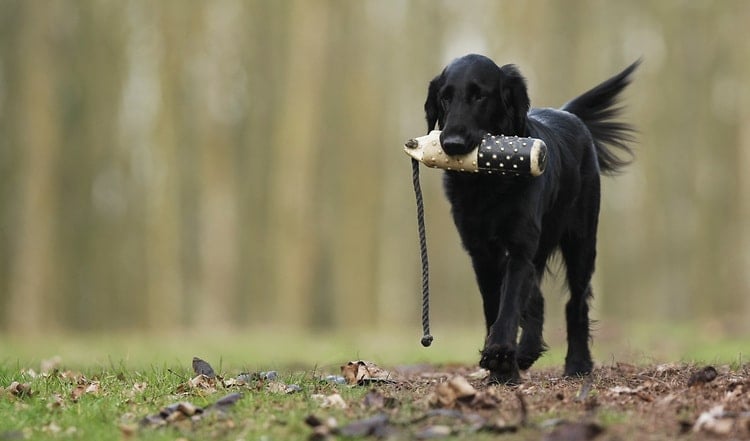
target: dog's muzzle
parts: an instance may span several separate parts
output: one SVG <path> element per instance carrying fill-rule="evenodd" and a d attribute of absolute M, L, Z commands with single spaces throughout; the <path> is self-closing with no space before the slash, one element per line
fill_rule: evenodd
<path fill-rule="evenodd" d="M 427 135 L 409 140 L 405 143 L 405 152 L 413 158 L 429 167 L 466 172 L 519 176 L 530 176 L 534 177 L 543 174 L 547 163 L 547 146 L 541 139 L 486 134 L 479 145 L 470 152 L 464 155 L 449 155 L 444 152 L 440 143 L 440 131 L 434 130 Z"/>

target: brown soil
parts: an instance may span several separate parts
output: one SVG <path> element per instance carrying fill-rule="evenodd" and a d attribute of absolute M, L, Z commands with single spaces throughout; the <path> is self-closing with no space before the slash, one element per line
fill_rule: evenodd
<path fill-rule="evenodd" d="M 453 439 L 493 439 L 502 433 L 501 439 L 588 440 L 750 439 L 750 363 L 740 367 L 683 365 L 671 364 L 640 366 L 618 363 L 611 366 L 599 367 L 588 377 L 571 379 L 560 377 L 558 370 L 529 370 L 520 386 L 488 385 L 477 368 L 420 366 L 395 368 L 391 372 L 394 382 L 385 382 L 375 378 L 359 382 L 372 388 L 350 422 L 355 430 L 363 430 L 355 424 L 368 424 L 368 419 L 375 415 L 390 415 L 375 421 L 373 431 L 353 434 L 396 434 L 396 439 L 448 438 Z M 346 434 L 346 427 L 339 428 Z"/>

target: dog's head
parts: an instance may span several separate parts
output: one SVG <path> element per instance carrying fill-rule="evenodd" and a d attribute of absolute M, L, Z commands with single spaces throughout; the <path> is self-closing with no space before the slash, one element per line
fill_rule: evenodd
<path fill-rule="evenodd" d="M 428 131 L 434 129 L 437 123 L 442 131 L 440 140 L 444 151 L 450 155 L 456 155 L 468 153 L 479 144 L 484 134 L 489 133 L 496 134 L 526 136 L 526 118 L 530 105 L 525 80 L 514 65 L 507 65 L 499 67 L 487 57 L 472 54 L 454 60 L 442 72 L 430 82 L 425 107 Z"/>

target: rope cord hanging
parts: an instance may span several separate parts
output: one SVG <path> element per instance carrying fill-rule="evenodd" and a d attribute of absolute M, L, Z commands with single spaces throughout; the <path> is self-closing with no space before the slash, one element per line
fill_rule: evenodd
<path fill-rule="evenodd" d="M 440 131 L 434 130 L 424 136 L 410 139 L 405 143 L 405 151 L 412 159 L 413 184 L 416 198 L 422 272 L 422 316 L 423 336 L 421 342 L 427 348 L 434 340 L 429 331 L 429 275 L 423 200 L 419 178 L 419 166 L 420 162 L 429 167 L 472 173 L 494 174 L 511 178 L 517 176 L 536 177 L 543 173 L 547 163 L 547 146 L 541 139 L 487 134 L 483 136 L 481 143 L 468 153 L 461 155 L 447 155 L 442 149 L 440 142 Z"/>
<path fill-rule="evenodd" d="M 420 252 L 422 271 L 422 318 L 423 336 L 420 343 L 425 347 L 430 346 L 434 337 L 430 335 L 429 322 L 429 271 L 424 214 L 424 206 L 419 177 L 419 161 L 412 159 L 412 167 L 413 183 L 416 199 L 418 228 L 420 247 Z"/>

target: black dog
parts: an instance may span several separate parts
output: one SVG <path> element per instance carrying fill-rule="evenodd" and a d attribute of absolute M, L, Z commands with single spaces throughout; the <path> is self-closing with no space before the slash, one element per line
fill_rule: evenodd
<path fill-rule="evenodd" d="M 448 155 L 464 154 L 474 149 L 485 133 L 541 138 L 548 146 L 548 164 L 541 177 L 515 177 L 446 171 L 444 177 L 445 190 L 452 207 L 452 215 L 464 246 L 470 256 L 482 297 L 487 335 L 479 366 L 490 370 L 492 382 L 515 382 L 519 380 L 519 369 L 528 369 L 547 349 L 542 337 L 544 301 L 539 287 L 548 258 L 559 249 L 565 262 L 570 298 L 566 305 L 568 347 L 564 373 L 568 376 L 588 374 L 593 366 L 589 345 L 588 299 L 592 296 L 590 283 L 595 263 L 597 227 L 600 203 L 600 174 L 615 173 L 630 161 L 617 157 L 612 147 L 633 157 L 627 143 L 632 139 L 630 126 L 613 120 L 620 112 L 615 106 L 617 96 L 627 85 L 639 62 L 634 63 L 620 73 L 557 109 L 531 109 L 524 79 L 514 65 L 497 66 L 492 60 L 480 55 L 467 55 L 453 61 L 430 83 L 425 108 L 429 131 L 439 124 L 443 149 Z M 519 327 L 523 330 L 517 344 Z"/>

